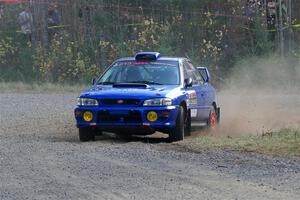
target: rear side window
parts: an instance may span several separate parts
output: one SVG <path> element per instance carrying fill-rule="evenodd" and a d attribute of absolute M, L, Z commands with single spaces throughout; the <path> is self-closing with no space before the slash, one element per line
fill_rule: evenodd
<path fill-rule="evenodd" d="M 191 62 L 187 61 L 185 61 L 183 62 L 184 68 L 184 74 L 185 78 L 192 78 L 193 80 L 193 85 L 200 85 L 204 83 L 204 81 L 198 70 L 193 66 Z"/>

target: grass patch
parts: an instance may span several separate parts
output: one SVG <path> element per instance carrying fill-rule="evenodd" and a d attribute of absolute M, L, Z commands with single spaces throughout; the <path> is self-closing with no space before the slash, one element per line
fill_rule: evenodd
<path fill-rule="evenodd" d="M 33 83 L 13 82 L 0 82 L 0 92 L 14 92 L 23 93 L 21 92 L 48 93 L 67 92 L 78 93 L 82 91 L 83 89 L 88 87 L 87 85 L 81 84 L 72 84 L 74 85 L 68 84 L 63 84 L 43 83 Z"/>
<path fill-rule="evenodd" d="M 300 157 L 300 130 L 283 129 L 275 132 L 271 132 L 257 136 L 250 135 L 246 136 L 203 136 L 191 139 L 193 141 L 189 141 L 181 143 L 184 147 L 192 151 L 202 151 L 205 149 L 212 149 L 212 148 L 233 150 L 237 151 L 246 152 L 256 152 L 265 154 L 285 156 L 295 156 Z"/>

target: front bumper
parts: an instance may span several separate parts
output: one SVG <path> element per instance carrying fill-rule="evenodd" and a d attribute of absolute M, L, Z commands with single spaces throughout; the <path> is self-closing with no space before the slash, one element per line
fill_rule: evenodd
<path fill-rule="evenodd" d="M 169 129 L 175 126 L 177 114 L 180 106 L 151 107 L 120 107 L 116 106 L 106 107 L 97 106 L 93 107 L 89 106 L 77 106 L 74 111 L 76 122 L 78 128 L 91 126 L 96 127 L 102 130 L 114 132 L 120 132 L 124 131 L 133 132 L 139 134 L 150 134 L 156 131 L 160 131 L 164 132 Z M 90 122 L 86 122 L 83 118 L 83 113 L 87 111 L 92 112 L 93 118 Z M 158 117 L 156 121 L 152 122 L 147 119 L 147 114 L 152 111 L 154 111 Z"/>

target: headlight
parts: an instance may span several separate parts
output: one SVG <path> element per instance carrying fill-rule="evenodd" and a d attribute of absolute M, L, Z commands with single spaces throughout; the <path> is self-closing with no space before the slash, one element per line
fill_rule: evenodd
<path fill-rule="evenodd" d="M 144 101 L 143 106 L 171 106 L 172 104 L 172 99 L 168 98 L 158 98 L 154 99 L 149 99 Z"/>
<path fill-rule="evenodd" d="M 98 106 L 98 101 L 94 99 L 84 98 L 78 98 L 77 101 L 78 101 L 77 105 L 82 106 Z"/>

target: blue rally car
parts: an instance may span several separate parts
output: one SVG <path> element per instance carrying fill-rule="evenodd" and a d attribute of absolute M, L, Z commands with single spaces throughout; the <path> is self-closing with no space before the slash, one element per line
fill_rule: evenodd
<path fill-rule="evenodd" d="M 123 58 L 116 61 L 96 80 L 93 80 L 93 86 L 81 93 L 78 99 L 78 104 L 74 111 L 77 124 L 79 131 L 79 137 L 80 141 L 85 141 L 94 140 L 96 135 L 100 134 L 105 131 L 126 135 L 148 135 L 158 131 L 169 134 L 169 141 L 175 141 L 183 140 L 185 136 L 190 134 L 192 125 L 197 125 L 205 123 L 208 127 L 213 127 L 218 123 L 220 116 L 220 110 L 217 104 L 215 89 L 210 84 L 210 76 L 206 67 L 195 68 L 189 59 L 176 57 L 165 57 L 156 52 L 141 52 L 130 58 Z"/>

